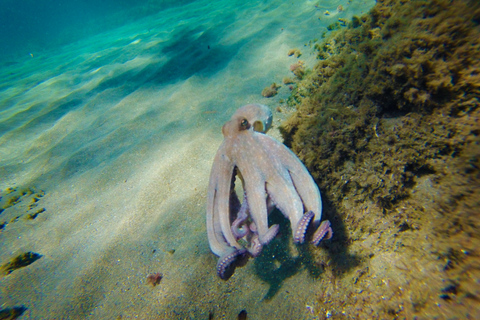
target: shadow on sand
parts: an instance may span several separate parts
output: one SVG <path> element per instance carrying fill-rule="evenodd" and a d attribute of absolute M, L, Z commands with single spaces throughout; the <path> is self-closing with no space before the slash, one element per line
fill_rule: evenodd
<path fill-rule="evenodd" d="M 324 215 L 322 219 L 329 219 L 331 223 L 334 234 L 332 239 L 323 241 L 319 247 L 315 247 L 307 243 L 303 245 L 297 246 L 298 254 L 295 254 L 289 247 L 292 242 L 292 237 L 290 223 L 277 209 L 270 215 L 269 224 L 280 224 L 280 229 L 279 234 L 262 252 L 254 261 L 256 275 L 270 286 L 268 291 L 263 299 L 268 300 L 272 299 L 279 291 L 286 279 L 293 276 L 306 268 L 312 278 L 319 279 L 324 272 L 326 267 L 330 269 L 335 277 L 340 277 L 345 273 L 360 264 L 361 258 L 348 252 L 349 243 L 344 224 L 336 210 L 327 199 L 323 199 L 324 205 Z M 315 250 L 326 250 L 329 257 L 328 266 L 326 261 L 319 261 L 315 256 Z M 315 230 L 307 230 L 310 235 Z"/>

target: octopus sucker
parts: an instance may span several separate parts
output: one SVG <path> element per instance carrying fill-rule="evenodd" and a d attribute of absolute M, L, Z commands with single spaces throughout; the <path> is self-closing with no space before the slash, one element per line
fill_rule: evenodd
<path fill-rule="evenodd" d="M 333 230 L 332 230 L 330 222 L 328 220 L 324 220 L 315 232 L 312 238 L 311 243 L 317 246 L 323 239 L 328 240 L 326 239 L 331 239 L 333 235 Z"/>
<path fill-rule="evenodd" d="M 300 244 L 304 243 L 307 229 L 315 214 L 311 211 L 307 212 L 309 213 L 304 214 L 302 218 L 297 225 L 294 237 L 294 243 L 298 243 Z"/>
<path fill-rule="evenodd" d="M 219 259 L 216 267 L 218 276 L 223 280 L 228 280 L 232 276 L 234 272 L 236 267 L 241 265 L 247 251 L 245 248 L 240 250 L 236 250 L 229 254 Z"/>
<path fill-rule="evenodd" d="M 222 128 L 224 139 L 215 156 L 210 176 L 207 198 L 207 231 L 210 247 L 213 253 L 218 256 L 217 273 L 221 279 L 227 280 L 234 272 L 236 267 L 243 265 L 249 257 L 259 256 L 263 246 L 267 245 L 278 235 L 279 225 L 268 226 L 268 216 L 274 207 L 278 208 L 286 218 L 291 221 L 293 242 L 300 244 L 305 242 L 308 228 L 317 228 L 310 242 L 317 246 L 324 239 L 329 239 L 334 235 L 328 220 L 321 222 L 322 207 L 320 192 L 309 172 L 295 154 L 284 145 L 266 134 L 272 123 L 272 114 L 268 107 L 257 104 L 249 104 L 238 109 Z M 236 176 L 241 181 L 244 195 L 241 204 L 234 189 Z"/>

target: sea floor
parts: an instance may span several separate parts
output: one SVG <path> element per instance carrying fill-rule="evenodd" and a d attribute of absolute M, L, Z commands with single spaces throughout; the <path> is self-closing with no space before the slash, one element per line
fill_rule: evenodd
<path fill-rule="evenodd" d="M 332 22 L 368 11 L 375 1 L 333 1 L 328 4 L 311 1 L 197 1 L 180 8 L 172 8 L 144 19 L 61 48 L 24 53 L 26 57 L 4 64 L 0 71 L 0 199 L 3 210 L 0 214 L 0 265 L 24 253 L 33 252 L 41 256 L 32 263 L 0 277 L 0 309 L 23 308 L 24 319 L 80 319 L 88 317 L 96 319 L 194 319 L 235 319 L 241 310 L 246 310 L 250 319 L 284 318 L 311 319 L 319 316 L 317 297 L 325 292 L 323 272 L 315 266 L 305 267 L 307 253 L 290 246 L 284 238 L 278 239 L 262 258 L 250 262 L 225 283 L 214 272 L 217 259 L 210 251 L 206 237 L 205 216 L 206 189 L 213 157 L 222 140 L 221 126 L 239 106 L 249 103 L 262 103 L 272 108 L 275 117 L 272 135 L 280 139 L 277 127 L 288 109 L 281 103 L 291 92 L 284 84 L 274 98 L 262 98 L 261 89 L 292 75 L 288 66 L 300 59 L 311 65 L 316 58 L 311 44 Z M 147 282 L 147 275 L 158 272 L 164 275 L 156 287 Z M 301 58 L 289 57 L 287 51 L 298 47 L 302 52 Z M 276 249 L 281 259 L 273 257 Z M 336 11 L 341 3 L 344 11 Z"/>

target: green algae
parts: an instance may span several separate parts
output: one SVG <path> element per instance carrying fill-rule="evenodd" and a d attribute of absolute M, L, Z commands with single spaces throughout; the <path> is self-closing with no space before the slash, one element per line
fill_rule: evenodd
<path fill-rule="evenodd" d="M 285 141 L 306 165 L 323 193 L 326 218 L 331 220 L 335 235 L 331 242 L 324 244 L 329 253 L 315 252 L 313 259 L 328 266 L 323 277 L 336 280 L 334 288 L 328 280 L 322 280 L 324 291 L 317 300 L 319 317 L 328 314 L 339 317 L 371 318 L 374 314 L 380 318 L 449 317 L 477 317 L 480 313 L 480 293 L 472 280 L 480 277 L 478 260 L 480 239 L 480 220 L 477 212 L 480 205 L 480 60 L 480 3 L 472 1 L 400 1 L 388 0 L 378 2 L 368 15 L 353 18 L 346 28 L 332 32 L 323 42 L 315 44 L 319 61 L 311 71 L 304 72 L 288 101 L 297 111 L 280 127 Z M 356 266 L 346 266 L 341 252 L 354 252 L 358 258 Z"/>
<path fill-rule="evenodd" d="M 6 209 L 13 206 L 19 202 L 20 200 L 20 196 L 11 196 L 6 202 L 3 207 L 3 209 Z"/>
<path fill-rule="evenodd" d="M 20 268 L 26 267 L 42 257 L 40 254 L 32 252 L 28 252 L 21 254 L 12 259 L 11 260 L 0 267 L 1 272 L 7 275 Z"/>
<path fill-rule="evenodd" d="M 5 192 L 5 195 L 7 195 L 15 191 L 16 191 L 17 188 L 9 187 L 7 188 L 6 188 L 4 192 Z"/>
<path fill-rule="evenodd" d="M 295 82 L 295 80 L 289 77 L 284 77 L 282 81 L 283 83 L 287 85 L 290 84 L 294 84 Z"/>
<path fill-rule="evenodd" d="M 299 58 L 302 54 L 302 53 L 299 49 L 295 48 L 294 49 L 290 49 L 287 53 L 288 56 L 294 56 L 295 58 Z"/>
<path fill-rule="evenodd" d="M 39 214 L 45 212 L 45 208 L 41 208 L 43 209 L 40 209 L 33 213 L 27 214 L 26 219 L 29 220 L 33 220 L 37 218 Z"/>
<path fill-rule="evenodd" d="M 30 196 L 35 193 L 35 188 L 29 188 L 19 189 L 18 187 L 12 188 L 14 187 L 7 187 L 3 192 L 5 196 L 0 196 L 0 201 L 2 204 L 2 208 L 0 213 L 4 210 L 14 206 L 21 202 L 22 198 Z M 33 199 L 37 199 L 44 195 L 44 192 L 40 190 L 37 194 Z"/>
<path fill-rule="evenodd" d="M 435 140 L 428 134 L 431 129 L 422 127 L 422 122 L 437 109 L 452 115 L 478 108 L 478 85 L 480 78 L 472 77 L 478 71 L 479 61 L 470 58 L 480 56 L 479 44 L 473 35 L 475 24 L 468 19 L 461 19 L 465 23 L 452 27 L 458 20 L 453 14 L 461 15 L 464 11 L 452 12 L 442 11 L 443 1 L 437 1 L 438 8 L 429 6 L 431 32 L 417 30 L 429 27 L 424 20 L 408 24 L 409 10 L 421 11 L 422 7 L 417 4 L 397 4 L 392 1 L 383 1 L 373 9 L 370 15 L 363 18 L 362 27 L 350 29 L 336 33 L 317 47 L 320 61 L 309 76 L 299 83 L 289 102 L 298 109 L 298 113 L 283 124 L 282 129 L 286 143 L 318 174 L 317 179 L 322 180 L 322 175 L 343 166 L 350 161 L 361 164 L 363 159 L 357 155 L 359 150 L 370 148 L 368 157 L 385 151 L 384 145 L 396 147 L 386 148 L 389 153 L 404 152 L 409 153 L 377 169 L 385 171 L 391 170 L 396 182 L 399 175 L 401 185 L 409 184 L 408 172 L 429 167 L 422 160 L 409 161 L 427 145 L 431 154 L 446 153 L 452 142 L 444 144 L 450 133 L 449 125 L 436 116 Z M 411 111 L 419 112 L 420 116 L 413 115 L 400 119 L 402 124 L 394 125 L 388 119 L 397 114 L 404 115 Z M 443 41 L 463 34 L 465 39 L 445 42 L 439 53 L 436 46 Z M 417 145 L 417 150 L 398 147 L 398 142 Z M 383 40 L 372 36 L 372 30 L 381 30 Z M 438 34 L 439 22 L 449 26 L 442 29 L 448 34 Z M 453 52 L 464 52 L 459 59 Z M 456 85 L 447 85 L 456 77 Z M 372 192 L 378 188 L 372 180 Z M 455 43 L 461 43 L 460 48 L 453 47 Z M 414 47 L 415 43 L 422 46 L 418 49 Z M 465 77 L 465 69 L 471 70 Z M 470 9 L 466 14 L 472 16 Z M 395 18 L 390 19 L 394 11 Z M 474 43 L 466 42 L 470 38 Z M 449 54 L 444 46 L 451 50 Z M 415 136 L 405 140 L 411 134 Z M 416 15 L 412 20 L 417 21 Z M 447 109 L 443 108 L 448 103 Z"/>
<path fill-rule="evenodd" d="M 45 193 L 43 190 L 39 190 L 33 187 L 27 187 L 23 188 L 17 187 L 9 187 L 3 190 L 3 195 L 0 199 L 0 213 L 5 220 L 0 226 L 0 230 L 4 230 L 8 224 L 15 223 L 21 220 L 33 220 L 37 218 L 39 214 L 45 212 L 45 208 L 37 209 L 36 211 L 27 213 L 37 207 Z"/>
<path fill-rule="evenodd" d="M 301 60 L 298 60 L 298 61 L 290 65 L 290 71 L 294 74 L 297 79 L 302 79 L 305 75 L 307 71 L 305 67 L 305 62 Z"/>
<path fill-rule="evenodd" d="M 276 84 L 277 83 L 272 83 L 271 85 L 264 88 L 261 93 L 263 97 L 269 98 L 275 96 L 278 92 L 278 88 L 282 87 Z"/>

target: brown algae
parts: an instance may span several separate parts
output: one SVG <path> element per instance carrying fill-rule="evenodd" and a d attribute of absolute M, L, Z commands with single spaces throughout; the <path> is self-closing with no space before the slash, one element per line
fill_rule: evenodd
<path fill-rule="evenodd" d="M 45 208 L 41 208 L 43 209 L 37 210 L 37 211 L 33 213 L 27 214 L 26 219 L 31 220 L 32 220 L 36 219 L 39 214 L 45 212 Z"/>
<path fill-rule="evenodd" d="M 321 280 L 315 315 L 354 318 L 403 318 L 428 317 L 447 318 L 480 317 L 478 282 L 473 281 L 480 278 L 479 254 L 480 238 L 480 108 L 480 3 L 473 1 L 413 1 L 386 0 L 377 2 L 369 14 L 354 18 L 347 28 L 332 32 L 323 42 L 316 44 L 319 61 L 311 71 L 305 70 L 288 103 L 297 110 L 281 127 L 285 141 L 306 165 L 322 191 L 326 219 L 331 220 L 335 235 L 330 243 L 324 244 L 329 253 L 315 252 L 313 259 L 318 263 L 326 266 Z"/>
<path fill-rule="evenodd" d="M 20 196 L 11 196 L 6 202 L 3 207 L 3 209 L 7 209 L 7 208 L 11 207 L 20 202 Z"/>
<path fill-rule="evenodd" d="M 37 218 L 40 213 L 45 212 L 45 208 L 38 209 L 32 213 L 27 213 L 31 210 L 35 208 L 39 205 L 40 201 L 45 194 L 44 190 L 37 190 L 33 187 L 20 188 L 18 187 L 10 187 L 3 190 L 2 197 L 0 197 L 0 213 L 4 221 L 2 222 L 0 230 L 2 230 L 6 227 L 8 223 L 14 223 L 19 221 L 22 216 L 24 220 L 33 220 Z"/>
<path fill-rule="evenodd" d="M 27 308 L 23 306 L 17 307 L 19 306 L 17 306 L 10 308 L 0 309 L 0 320 L 13 320 L 18 318 L 23 315 L 23 314 L 27 309 Z"/>
<path fill-rule="evenodd" d="M 271 85 L 263 89 L 261 95 L 267 98 L 269 98 L 275 96 L 278 92 L 278 88 L 282 87 L 276 84 L 277 83 L 272 83 Z"/>
<path fill-rule="evenodd" d="M 12 259 L 11 260 L 0 267 L 1 272 L 7 275 L 20 268 L 25 267 L 31 264 L 42 257 L 40 254 L 33 252 L 27 252 L 22 254 L 21 254 Z"/>

